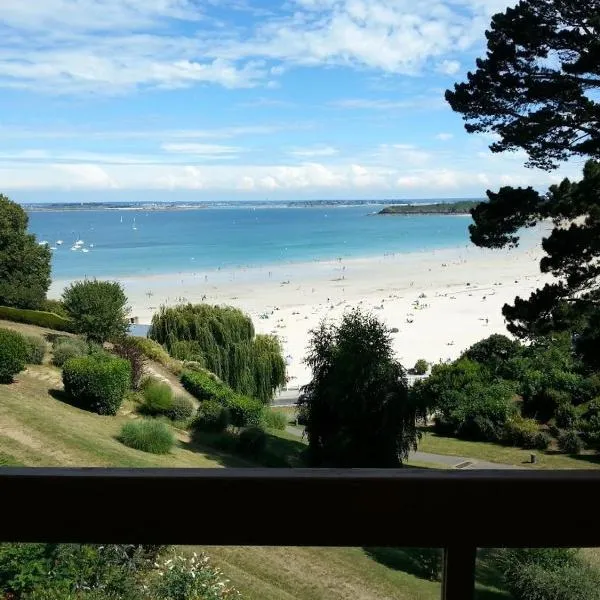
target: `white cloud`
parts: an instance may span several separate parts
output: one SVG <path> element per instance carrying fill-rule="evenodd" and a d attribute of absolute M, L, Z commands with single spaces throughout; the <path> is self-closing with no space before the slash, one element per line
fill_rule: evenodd
<path fill-rule="evenodd" d="M 226 1 L 224 7 L 245 10 L 251 19 L 243 29 L 220 8 L 223 3 L 214 1 L 179 0 L 1 0 L 0 9 L 0 86 L 65 94 L 82 93 L 119 94 L 142 88 L 161 88 L 172 89 L 212 83 L 231 89 L 259 86 L 278 87 L 277 78 L 294 66 L 336 65 L 393 74 L 416 75 L 428 69 L 454 75 L 461 68 L 456 56 L 482 40 L 491 13 L 505 6 L 504 0 L 433 0 L 419 3 L 409 0 L 292 0 L 257 16 L 256 11 L 242 2 Z"/>
<path fill-rule="evenodd" d="M 304 148 L 298 148 L 290 151 L 289 154 L 296 157 L 303 158 L 324 157 L 337 155 L 339 151 L 335 148 L 330 146 L 316 146 L 318 147 Z"/>
<path fill-rule="evenodd" d="M 405 100 L 374 99 L 362 98 L 354 98 L 342 99 L 330 102 L 330 106 L 346 109 L 355 110 L 365 110 L 386 111 L 403 110 L 417 108 L 423 110 L 433 110 L 445 107 L 445 101 L 442 93 L 423 97 L 417 97 Z"/>
<path fill-rule="evenodd" d="M 442 141 L 448 141 L 454 138 L 454 134 L 442 132 L 436 135 L 436 139 Z"/>
<path fill-rule="evenodd" d="M 161 148 L 168 153 L 179 154 L 189 156 L 200 156 L 204 158 L 223 159 L 236 157 L 241 152 L 243 152 L 243 148 L 232 146 L 228 146 L 212 144 L 188 143 L 164 143 Z"/>
<path fill-rule="evenodd" d="M 456 75 L 461 69 L 461 63 L 456 60 L 443 60 L 437 67 L 437 71 L 443 74 L 448 75 Z"/>

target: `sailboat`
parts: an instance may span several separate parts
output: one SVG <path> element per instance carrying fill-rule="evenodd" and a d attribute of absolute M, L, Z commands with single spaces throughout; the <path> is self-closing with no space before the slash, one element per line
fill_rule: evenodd
<path fill-rule="evenodd" d="M 135 221 L 135 216 L 133 220 L 133 224 L 132 228 L 134 231 L 137 230 L 137 229 Z"/>

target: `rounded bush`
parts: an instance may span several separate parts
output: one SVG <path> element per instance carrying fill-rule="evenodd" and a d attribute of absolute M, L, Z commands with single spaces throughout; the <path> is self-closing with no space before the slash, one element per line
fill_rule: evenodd
<path fill-rule="evenodd" d="M 241 453 L 252 456 L 255 456 L 263 452 L 266 448 L 267 438 L 265 431 L 258 427 L 252 427 L 243 430 L 240 434 L 238 440 L 238 449 Z"/>
<path fill-rule="evenodd" d="M 142 451 L 155 454 L 165 454 L 169 453 L 174 444 L 174 437 L 172 432 L 166 424 L 160 421 L 149 419 L 134 421 L 125 424 L 122 428 L 119 440 L 127 446 Z"/>
<path fill-rule="evenodd" d="M 230 421 L 232 426 L 239 427 L 259 427 L 262 421 L 264 405 L 260 400 L 243 396 L 235 395 L 227 405 L 230 415 Z"/>
<path fill-rule="evenodd" d="M 167 383 L 155 381 L 147 385 L 143 391 L 144 401 L 143 408 L 143 412 L 149 415 L 166 415 L 173 405 L 173 393 L 171 388 Z"/>
<path fill-rule="evenodd" d="M 130 384 L 131 375 L 128 361 L 118 358 L 103 356 L 88 356 L 70 359 L 63 365 L 63 381 L 66 394 L 74 403 L 82 408 L 104 415 L 115 415 L 120 407 Z"/>
<path fill-rule="evenodd" d="M 560 434 L 558 440 L 558 444 L 561 451 L 568 454 L 579 454 L 583 448 L 583 444 L 578 434 L 575 430 L 567 430 Z"/>
<path fill-rule="evenodd" d="M 183 396 L 176 396 L 173 400 L 171 407 L 165 414 L 170 419 L 174 421 L 183 421 L 188 419 L 194 414 L 194 405 L 191 400 Z"/>
<path fill-rule="evenodd" d="M 562 403 L 557 407 L 555 415 L 556 425 L 561 429 L 571 429 L 576 426 L 579 414 L 576 407 L 570 403 Z"/>
<path fill-rule="evenodd" d="M 201 402 L 197 412 L 197 416 L 192 427 L 200 431 L 215 432 L 223 432 L 227 427 L 229 423 L 229 413 L 227 409 L 218 402 L 214 400 L 206 400 Z"/>
<path fill-rule="evenodd" d="M 275 411 L 268 407 L 264 407 L 262 417 L 262 424 L 265 429 L 283 430 L 287 427 L 288 419 L 284 413 Z"/>
<path fill-rule="evenodd" d="M 52 363 L 56 366 L 61 367 L 70 359 L 87 355 L 88 351 L 88 344 L 80 338 L 70 338 L 61 336 L 54 341 L 53 346 L 53 354 Z"/>
<path fill-rule="evenodd" d="M 11 383 L 14 375 L 22 371 L 25 367 L 28 354 L 28 344 L 24 337 L 18 333 L 7 329 L 0 329 L 0 383 Z"/>
<path fill-rule="evenodd" d="M 505 423 L 502 434 L 502 441 L 507 444 L 520 447 L 527 449 L 546 450 L 550 444 L 550 437 L 539 430 L 539 425 L 535 420 L 523 418 L 519 416 L 515 416 Z"/>
<path fill-rule="evenodd" d="M 38 365 L 42 364 L 46 351 L 46 342 L 41 338 L 37 336 L 24 336 L 28 349 L 26 362 L 29 364 L 34 364 Z"/>

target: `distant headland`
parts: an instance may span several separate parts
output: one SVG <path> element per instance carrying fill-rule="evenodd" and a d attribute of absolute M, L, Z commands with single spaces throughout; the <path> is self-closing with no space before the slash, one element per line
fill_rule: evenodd
<path fill-rule="evenodd" d="M 441 215 L 469 215 L 473 209 L 482 202 L 478 200 L 466 201 L 449 202 L 429 204 L 411 204 L 395 205 L 386 207 L 376 214 L 383 215 L 426 215 L 430 214 Z"/>

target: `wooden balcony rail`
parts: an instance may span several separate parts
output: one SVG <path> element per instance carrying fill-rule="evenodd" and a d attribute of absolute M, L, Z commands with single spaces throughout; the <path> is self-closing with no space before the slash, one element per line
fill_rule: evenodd
<path fill-rule="evenodd" d="M 443 600 L 467 600 L 473 597 L 476 548 L 481 547 L 600 547 L 600 522 L 587 509 L 573 510 L 573 500 L 584 500 L 582 506 L 592 506 L 600 496 L 600 471 L 486 471 L 269 469 L 106 469 L 0 468 L 0 505 L 2 509 L 0 541 L 45 542 L 306 546 L 372 546 L 445 547 Z M 172 524 L 173 507 L 189 515 L 185 526 Z"/>

